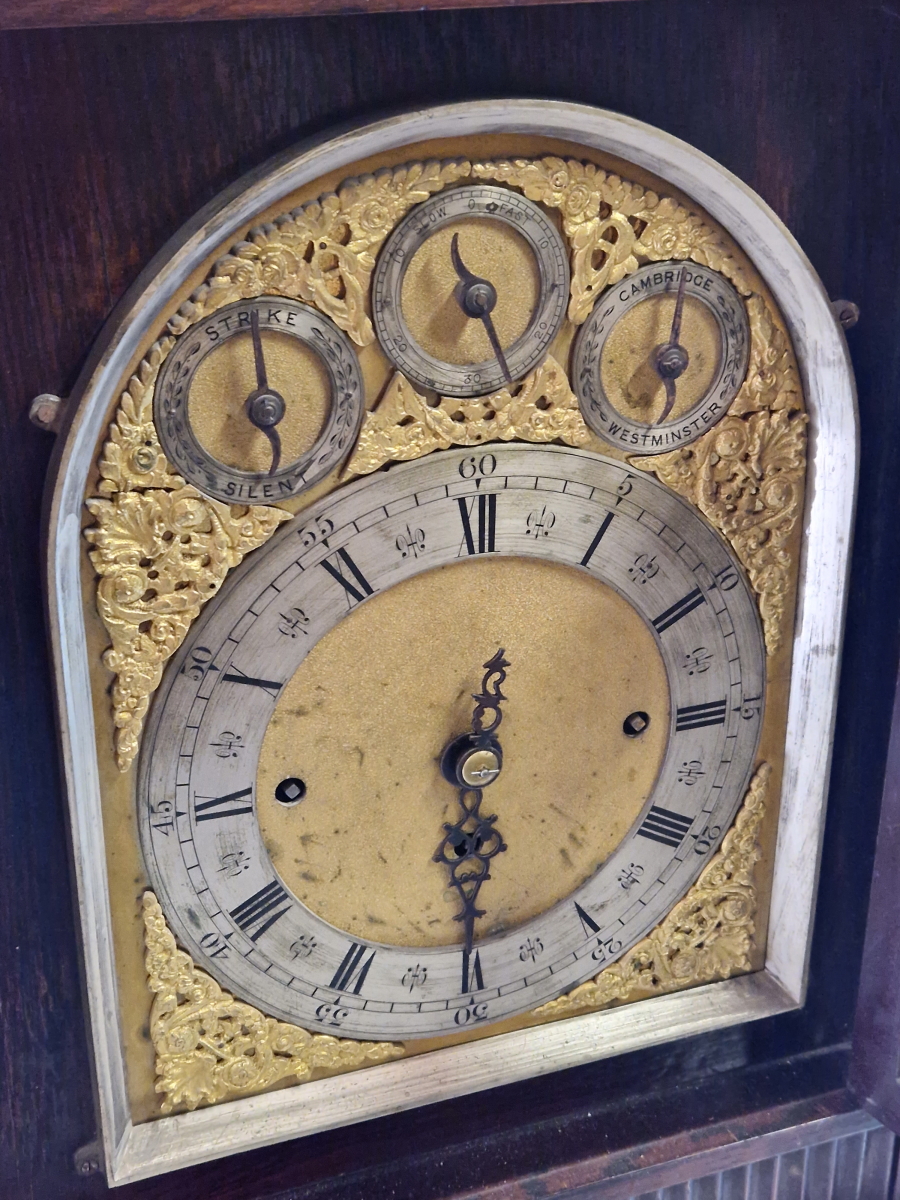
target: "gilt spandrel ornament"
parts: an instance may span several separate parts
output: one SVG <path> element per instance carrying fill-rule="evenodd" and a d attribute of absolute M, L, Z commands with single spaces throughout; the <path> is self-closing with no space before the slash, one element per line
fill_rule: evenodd
<path fill-rule="evenodd" d="M 651 934 L 591 980 L 534 1010 L 533 1015 L 545 1019 L 557 1019 L 642 996 L 658 994 L 728 978 L 751 969 L 758 895 L 753 869 L 761 857 L 759 835 L 766 809 L 766 795 L 772 768 L 765 762 L 757 768 L 736 819 L 717 852 L 690 890 Z"/>
<path fill-rule="evenodd" d="M 150 1036 L 156 1055 L 156 1092 L 162 1095 L 161 1110 L 165 1113 L 260 1092 L 281 1081 L 304 1082 L 317 1073 L 342 1072 L 404 1056 L 404 1046 L 387 1042 L 363 1042 L 310 1033 L 305 1029 L 269 1018 L 252 1006 L 235 999 L 178 949 L 154 893 L 147 891 L 142 902 L 148 984 L 154 995 L 150 1012 Z"/>

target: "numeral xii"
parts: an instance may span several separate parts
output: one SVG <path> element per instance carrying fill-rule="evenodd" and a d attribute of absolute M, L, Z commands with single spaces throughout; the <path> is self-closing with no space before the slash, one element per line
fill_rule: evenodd
<path fill-rule="evenodd" d="M 458 497 L 457 501 L 463 528 L 465 550 L 470 555 L 495 552 L 497 497 L 496 493 L 480 494 L 472 501 L 468 501 L 463 497 Z M 472 516 L 476 517 L 473 529 Z"/>

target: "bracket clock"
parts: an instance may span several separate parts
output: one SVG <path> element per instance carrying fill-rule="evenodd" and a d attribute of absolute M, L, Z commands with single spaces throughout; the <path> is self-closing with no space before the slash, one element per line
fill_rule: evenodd
<path fill-rule="evenodd" d="M 803 1001 L 832 723 L 855 477 L 855 400 L 843 339 L 822 287 L 798 247 L 764 204 L 712 160 L 660 131 L 611 113 L 565 103 L 511 100 L 461 104 L 382 119 L 297 148 L 237 183 L 164 247 L 111 317 L 67 409 L 48 524 L 50 607 L 106 1162 L 112 1184 L 790 1009 Z"/>

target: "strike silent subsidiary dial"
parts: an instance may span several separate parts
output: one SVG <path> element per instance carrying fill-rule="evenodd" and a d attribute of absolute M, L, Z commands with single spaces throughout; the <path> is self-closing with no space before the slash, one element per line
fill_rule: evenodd
<path fill-rule="evenodd" d="M 396 228 L 380 253 L 371 288 L 374 325 L 382 349 L 395 366 L 415 384 L 445 395 L 463 398 L 484 395 L 522 378 L 541 363 L 564 321 L 569 291 L 569 272 L 565 242 L 553 221 L 539 206 L 515 192 L 496 186 L 467 185 L 443 192 L 414 209 Z"/>
<path fill-rule="evenodd" d="M 607 443 L 649 454 L 665 453 L 693 441 L 724 416 L 746 377 L 749 351 L 749 327 L 746 306 L 734 287 L 718 272 L 691 262 L 664 262 L 645 266 L 609 289 L 598 301 L 578 335 L 573 352 L 572 377 L 586 424 Z"/>
<path fill-rule="evenodd" d="M 356 354 L 348 337 L 328 318 L 310 306 L 285 298 L 263 296 L 230 304 L 185 331 L 163 364 L 154 393 L 154 421 L 164 453 L 179 473 L 206 494 L 224 502 L 253 503 L 285 500 L 306 490 L 338 466 L 352 449 L 364 412 L 364 386 Z"/>

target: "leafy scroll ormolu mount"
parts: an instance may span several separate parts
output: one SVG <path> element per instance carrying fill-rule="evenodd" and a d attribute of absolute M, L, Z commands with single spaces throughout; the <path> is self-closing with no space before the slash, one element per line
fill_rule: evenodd
<path fill-rule="evenodd" d="M 520 384 L 469 401 L 444 397 L 433 405 L 420 395 L 403 375 L 395 373 L 376 408 L 367 414 L 357 444 L 345 471 L 346 475 L 366 475 L 389 461 L 403 461 L 419 458 L 437 449 L 453 446 L 473 446 L 492 441 L 518 439 L 541 443 L 560 441 L 572 446 L 586 446 L 593 437 L 585 423 L 563 368 L 550 356 Z"/>
<path fill-rule="evenodd" d="M 518 188 L 530 199 L 560 211 L 564 230 L 570 245 L 572 273 L 568 317 L 576 326 L 584 323 L 600 293 L 637 269 L 641 262 L 689 259 L 721 272 L 745 295 L 751 290 L 740 266 L 719 233 L 674 198 L 662 197 L 638 184 L 630 183 L 592 163 L 554 157 L 511 159 L 473 163 L 472 173 L 475 178 L 490 179 Z"/>
<path fill-rule="evenodd" d="M 179 310 L 168 326 L 176 334 L 228 303 L 261 295 L 276 295 L 300 299 L 324 312 L 360 346 L 369 345 L 375 338 L 369 314 L 368 289 L 377 251 L 400 218 L 411 208 L 472 171 L 467 161 L 412 163 L 346 181 L 335 193 L 328 193 L 268 223 L 251 229 L 247 237 L 216 263 L 208 279 Z"/>
<path fill-rule="evenodd" d="M 137 753 L 144 718 L 166 661 L 177 650 L 204 603 L 216 594 L 227 574 L 252 549 L 266 541 L 291 514 L 275 508 L 231 506 L 207 498 L 175 473 L 163 454 L 152 419 L 152 390 L 160 365 L 175 339 L 167 338 L 155 344 L 123 394 L 103 449 L 97 495 L 84 501 L 96 524 L 85 529 L 91 562 L 98 575 L 97 608 L 113 643 L 103 656 L 104 665 L 114 674 L 112 697 L 117 765 L 126 771 Z"/>
<path fill-rule="evenodd" d="M 745 381 L 726 416 L 689 447 L 659 455 L 635 457 L 628 460 L 641 470 L 652 471 L 664 482 L 692 502 L 730 542 L 746 570 L 758 596 L 767 650 L 772 655 L 782 644 L 791 588 L 792 558 L 788 544 L 798 522 L 803 503 L 808 419 L 803 409 L 795 358 L 787 337 L 760 296 L 752 296 L 747 303 L 751 329 L 750 363 Z"/>
<path fill-rule="evenodd" d="M 721 846 L 688 893 L 673 908 L 653 932 L 594 978 L 533 1011 L 536 1017 L 560 1018 L 651 993 L 659 994 L 722 979 L 749 970 L 757 900 L 753 868 L 761 856 L 759 837 L 771 768 L 765 762 L 756 770 L 739 813 Z"/>
<path fill-rule="evenodd" d="M 250 1005 L 237 1000 L 196 965 L 188 954 L 178 949 L 155 894 L 145 891 L 142 904 L 145 931 L 146 965 L 149 987 L 154 994 L 150 1015 L 150 1037 L 156 1053 L 156 1091 L 164 1096 L 161 1107 L 164 1114 L 182 1106 L 188 1109 L 258 1092 L 282 1080 L 307 1081 L 315 1071 L 338 1073 L 404 1056 L 404 1046 L 387 1042 L 362 1042 L 309 1033 L 306 1029 L 272 1019 Z"/>

